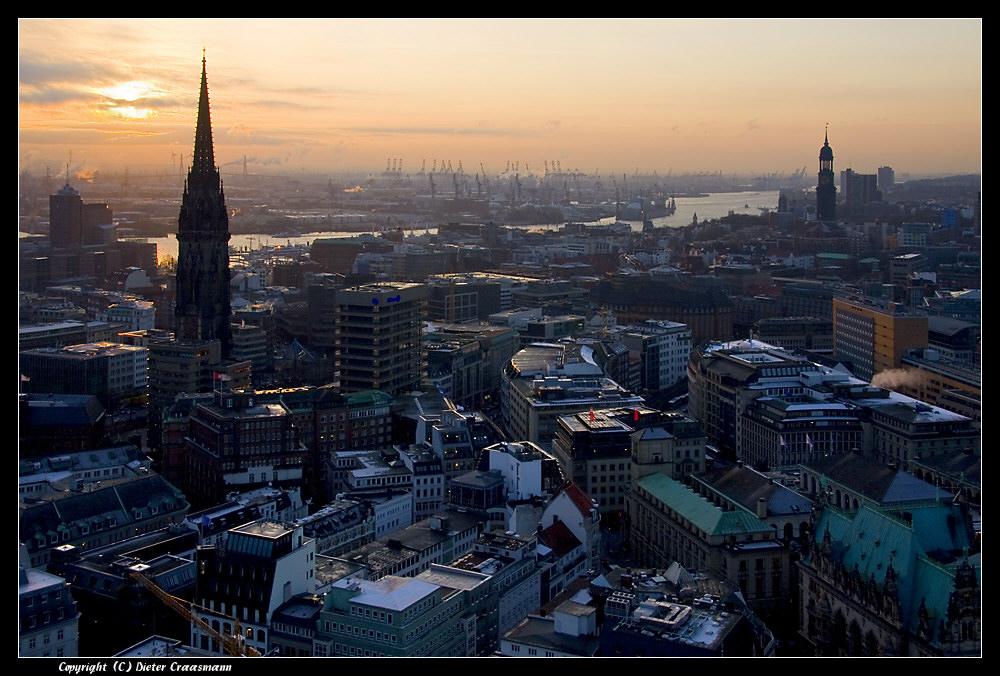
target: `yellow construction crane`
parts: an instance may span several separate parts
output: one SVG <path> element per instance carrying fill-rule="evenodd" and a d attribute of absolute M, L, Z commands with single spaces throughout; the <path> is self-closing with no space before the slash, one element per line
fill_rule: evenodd
<path fill-rule="evenodd" d="M 252 646 L 247 645 L 241 631 L 240 623 L 237 618 L 228 616 L 206 609 L 213 614 L 217 614 L 233 622 L 234 635 L 226 636 L 214 629 L 203 619 L 189 609 L 187 601 L 169 594 L 134 567 L 130 569 L 131 577 L 140 583 L 168 607 L 179 614 L 222 645 L 226 653 L 232 656 L 238 656 L 255 657 L 260 656 L 260 652 Z"/>

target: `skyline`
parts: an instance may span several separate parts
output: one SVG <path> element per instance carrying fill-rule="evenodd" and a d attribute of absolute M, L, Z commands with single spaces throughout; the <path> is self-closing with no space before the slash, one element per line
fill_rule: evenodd
<path fill-rule="evenodd" d="M 507 165 L 538 174 L 545 166 L 586 173 L 695 173 L 766 174 L 814 169 L 828 124 L 837 173 L 848 168 L 867 174 L 886 164 L 902 175 L 981 173 L 982 19 L 835 20 L 749 19 L 246 19 L 55 20 L 18 19 L 19 170 L 83 176 L 92 171 L 186 172 L 192 150 L 203 49 L 207 66 L 217 164 L 225 171 L 245 162 L 252 173 L 380 171 L 391 166 L 411 175 L 445 162 L 468 173 L 500 174 Z"/>

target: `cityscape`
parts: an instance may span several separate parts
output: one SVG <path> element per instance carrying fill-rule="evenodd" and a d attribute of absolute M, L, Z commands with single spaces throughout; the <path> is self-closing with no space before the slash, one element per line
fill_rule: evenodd
<path fill-rule="evenodd" d="M 244 658 L 505 657 L 982 657 L 981 484 L 981 20 L 133 20 L 19 20 L 18 334 L 19 418 L 19 656 L 65 671 L 230 671 Z M 801 79 L 802 49 L 829 41 L 829 100 L 788 104 L 789 95 L 824 91 Z M 751 44 L 753 74 L 725 74 L 735 106 L 720 105 L 702 76 Z M 840 88 L 848 50 L 883 49 L 880 66 Z M 915 48 L 945 36 L 957 39 L 931 56 Z M 134 54 L 109 60 L 111 35 Z M 578 46 L 600 35 L 600 60 Z M 608 82 L 599 100 L 581 90 Z M 767 89 L 780 73 L 790 91 Z"/>

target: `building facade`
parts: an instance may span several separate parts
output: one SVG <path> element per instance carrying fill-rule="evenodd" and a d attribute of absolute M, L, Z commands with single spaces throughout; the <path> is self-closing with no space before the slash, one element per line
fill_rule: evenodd
<path fill-rule="evenodd" d="M 394 396 L 419 389 L 426 369 L 423 353 L 422 329 L 427 295 L 426 285 L 421 284 L 399 283 L 370 285 L 341 289 L 336 292 L 336 303 L 339 314 L 336 330 L 340 385 L 343 391 L 382 390 Z"/>
<path fill-rule="evenodd" d="M 184 462 L 183 487 L 196 509 L 206 508 L 224 501 L 228 493 L 255 489 L 269 485 L 301 489 L 307 450 L 300 442 L 298 432 L 285 406 L 258 402 L 253 391 L 215 390 L 212 402 L 198 403 L 190 415 Z"/>
<path fill-rule="evenodd" d="M 893 302 L 882 306 L 867 302 L 835 298 L 833 304 L 834 357 L 840 361 L 851 363 L 853 375 L 870 382 L 879 372 L 900 367 L 902 358 L 909 349 L 925 349 L 928 344 L 928 316 L 906 310 Z"/>
<path fill-rule="evenodd" d="M 960 506 L 929 501 L 891 508 L 876 508 L 866 504 L 846 512 L 831 506 L 824 509 L 800 562 L 800 635 L 818 656 L 908 657 L 979 656 L 982 651 L 982 616 L 981 555 L 971 548 L 970 528 Z"/>
<path fill-rule="evenodd" d="M 62 578 L 44 571 L 21 566 L 19 572 L 18 657 L 77 657 L 79 652 L 78 639 L 80 614 L 70 591 L 70 585 Z"/>
<path fill-rule="evenodd" d="M 242 644 L 264 655 L 270 645 L 268 637 L 272 615 L 282 605 L 297 595 L 315 591 L 316 550 L 315 541 L 305 536 L 302 527 L 259 520 L 230 530 L 224 547 L 201 547 L 198 552 L 198 579 L 195 614 L 224 636 L 240 636 Z M 223 654 L 223 648 L 212 635 L 202 631 L 197 624 L 192 624 L 190 645 L 217 654 Z"/>

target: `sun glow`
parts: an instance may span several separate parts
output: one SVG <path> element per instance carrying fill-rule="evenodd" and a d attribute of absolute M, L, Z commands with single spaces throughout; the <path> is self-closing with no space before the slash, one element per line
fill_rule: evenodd
<path fill-rule="evenodd" d="M 117 101 L 122 101 L 133 102 L 143 98 L 148 98 L 157 96 L 161 93 L 158 89 L 147 83 L 139 81 L 129 81 L 120 83 L 112 86 L 97 90 L 98 94 Z"/>
<path fill-rule="evenodd" d="M 129 105 L 144 99 L 158 98 L 163 92 L 151 84 L 140 81 L 128 81 L 95 90 L 98 94 L 106 99 L 103 105 L 104 111 L 111 115 L 128 119 L 146 119 L 154 116 L 155 112 L 152 108 L 138 105 Z"/>
<path fill-rule="evenodd" d="M 121 117 L 132 119 L 143 119 L 151 117 L 155 114 L 153 110 L 146 108 L 139 108 L 132 106 L 115 106 L 108 108 L 108 111 Z"/>

